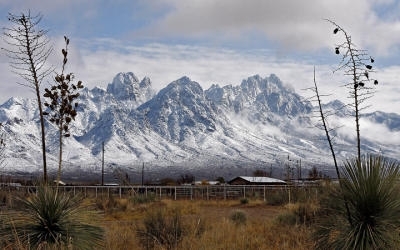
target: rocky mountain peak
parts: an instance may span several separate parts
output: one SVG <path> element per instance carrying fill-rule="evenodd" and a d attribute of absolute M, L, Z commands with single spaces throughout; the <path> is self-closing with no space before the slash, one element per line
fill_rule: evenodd
<path fill-rule="evenodd" d="M 155 91 L 152 89 L 151 82 L 150 78 L 146 77 L 140 82 L 134 73 L 130 72 L 125 73 L 121 72 L 116 75 L 113 80 L 112 83 L 108 84 L 107 88 L 107 92 L 112 95 L 119 100 L 133 100 L 139 102 L 143 102 L 150 98 L 154 95 Z"/>
<path fill-rule="evenodd" d="M 10 98 L 4 103 L 0 106 L 1 108 L 5 108 L 8 109 L 15 105 L 22 105 L 23 101 L 19 98 L 15 97 L 12 97 Z"/>
<path fill-rule="evenodd" d="M 210 104 L 206 99 L 202 88 L 199 83 L 192 81 L 187 77 L 183 77 L 171 83 L 163 89 L 151 100 L 139 107 L 138 111 L 145 113 L 146 119 L 151 124 L 152 128 L 164 137 L 174 141 L 183 141 L 194 134 L 208 131 L 211 132 L 215 130 L 214 111 Z"/>
<path fill-rule="evenodd" d="M 120 72 L 116 75 L 113 80 L 112 83 L 108 84 L 107 88 L 107 92 L 113 95 L 118 99 L 133 99 L 135 100 L 139 82 L 138 78 L 131 72 L 125 73 Z"/>
<path fill-rule="evenodd" d="M 150 78 L 146 76 L 147 77 L 144 77 L 142 81 L 141 81 L 139 85 L 142 89 L 151 87 L 151 82 Z"/>
<path fill-rule="evenodd" d="M 290 116 L 294 116 L 303 113 L 308 113 L 311 109 L 310 104 L 302 101 L 299 95 L 298 95 L 293 91 L 284 87 L 280 79 L 276 75 L 272 74 L 268 77 L 263 78 L 259 75 L 255 75 L 243 80 L 239 86 L 228 85 L 221 88 L 217 85 L 212 86 L 205 92 L 206 97 L 221 107 L 238 113 L 246 112 L 259 117 L 265 117 L 267 113 Z"/>
<path fill-rule="evenodd" d="M 98 166 L 103 141 L 105 145 L 106 164 L 121 167 L 131 166 L 135 162 L 153 162 L 154 170 L 160 166 L 178 165 L 184 168 L 224 168 L 229 174 L 236 165 L 239 172 L 245 166 L 253 167 L 273 164 L 277 167 L 281 166 L 281 160 L 289 156 L 303 161 L 310 166 L 317 162 L 321 163 L 326 156 L 330 165 L 330 153 L 320 130 L 313 128 L 311 104 L 307 102 L 293 90 L 285 86 L 277 76 L 273 75 L 263 77 L 256 75 L 247 78 L 237 85 L 220 86 L 216 84 L 205 90 L 196 82 L 187 77 L 183 77 L 169 84 L 155 95 L 150 78 L 145 77 L 140 81 L 132 72 L 117 74 L 107 88 L 83 89 L 80 97 L 78 116 L 73 125 L 74 135 L 64 141 L 71 172 L 79 168 L 90 170 Z M 0 106 L 0 122 L 4 122 L 0 130 L 8 141 L 4 156 L 6 168 L 14 171 L 35 171 L 41 167 L 40 130 L 38 119 L 37 102 L 33 99 L 12 98 Z M 385 134 L 376 139 L 373 131 L 363 133 L 370 136 L 365 139 L 365 145 L 373 152 L 379 149 L 388 156 L 398 156 L 400 149 L 397 138 L 400 124 L 400 115 L 377 112 L 361 117 L 370 123 L 378 126 Z M 354 152 L 354 139 L 347 134 L 354 128 L 344 128 L 336 134 L 340 145 L 338 155 L 345 157 Z M 57 166 L 57 130 L 49 125 L 46 129 L 48 144 L 49 166 Z M 325 106 L 335 109 L 343 105 L 339 102 L 333 102 Z M 333 113 L 331 118 L 345 120 L 348 116 L 338 117 L 338 113 Z"/>

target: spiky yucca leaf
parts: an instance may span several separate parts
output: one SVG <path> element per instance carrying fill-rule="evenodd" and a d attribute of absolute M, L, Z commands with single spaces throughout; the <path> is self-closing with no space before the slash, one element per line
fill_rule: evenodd
<path fill-rule="evenodd" d="M 400 219 L 400 195 L 398 183 L 400 176 L 400 167 L 398 162 L 388 160 L 380 156 L 368 155 L 370 156 L 363 156 L 360 161 L 356 159 L 346 161 L 342 170 L 341 189 L 336 189 L 332 192 L 330 197 L 322 204 L 323 212 L 322 217 L 316 235 L 318 248 L 323 249 L 329 248 L 330 249 L 397 249 L 400 245 L 399 237 Z M 346 215 L 344 207 L 344 198 L 348 201 L 350 212 L 350 220 Z"/>
<path fill-rule="evenodd" d="M 86 210 L 80 206 L 81 200 L 79 197 L 59 192 L 54 187 L 44 186 L 40 186 L 36 194 L 26 199 L 22 199 L 22 204 L 21 211 L 13 216 L 7 221 L 3 219 L 4 226 L 0 231 L 1 235 L 11 243 L 17 236 L 19 241 L 23 242 L 25 246 L 35 249 L 44 245 L 51 247 L 58 246 L 60 250 L 63 247 L 73 247 L 73 249 L 98 249 L 102 246 L 103 232 L 102 228 L 85 223 L 88 219 Z"/>

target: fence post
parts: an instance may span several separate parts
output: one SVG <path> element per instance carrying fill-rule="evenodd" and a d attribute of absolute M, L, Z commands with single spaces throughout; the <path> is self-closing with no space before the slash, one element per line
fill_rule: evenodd
<path fill-rule="evenodd" d="M 177 198 L 177 189 L 175 185 L 174 199 L 176 200 Z"/>
<path fill-rule="evenodd" d="M 263 198 L 265 199 L 263 199 L 265 203 L 266 201 L 266 187 L 264 184 L 263 194 Z"/>
<path fill-rule="evenodd" d="M 243 186 L 243 198 L 246 198 L 246 193 L 245 195 L 246 189 L 245 191 L 245 186 Z"/>
<path fill-rule="evenodd" d="M 224 200 L 226 200 L 226 185 L 224 185 Z"/>

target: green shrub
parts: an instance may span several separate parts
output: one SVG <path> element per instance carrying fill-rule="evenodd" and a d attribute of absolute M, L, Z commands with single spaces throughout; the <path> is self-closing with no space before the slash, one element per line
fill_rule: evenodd
<path fill-rule="evenodd" d="M 288 211 L 278 215 L 276 220 L 279 224 L 288 225 L 296 225 L 297 223 L 297 219 L 298 219 L 296 215 L 291 211 Z"/>
<path fill-rule="evenodd" d="M 153 193 L 148 193 L 147 195 L 145 194 L 140 194 L 133 196 L 131 200 L 133 204 L 141 204 L 153 202 L 156 200 L 156 195 Z"/>
<path fill-rule="evenodd" d="M 313 222 L 315 218 L 316 208 L 313 207 L 311 203 L 297 203 L 295 207 L 293 212 L 296 217 L 296 223 L 305 224 L 305 225 L 309 225 Z"/>
<path fill-rule="evenodd" d="M 240 210 L 235 210 L 230 216 L 230 220 L 236 225 L 245 225 L 247 221 L 247 217 L 246 213 Z"/>
<path fill-rule="evenodd" d="M 279 215 L 278 214 L 277 221 L 278 223 L 288 225 L 297 225 L 301 224 L 305 225 L 309 225 L 314 221 L 316 212 L 316 207 L 312 205 L 314 204 L 308 203 L 297 203 L 292 206 L 289 210 Z"/>
<path fill-rule="evenodd" d="M 98 197 L 95 202 L 97 208 L 104 211 L 105 212 L 111 212 L 117 209 L 118 205 L 118 203 L 114 196 L 111 195 L 107 197 Z"/>
<path fill-rule="evenodd" d="M 250 201 L 246 198 L 241 198 L 240 201 L 241 204 L 248 204 L 249 202 Z"/>
<path fill-rule="evenodd" d="M 309 191 L 305 188 L 301 187 L 295 187 L 290 189 L 291 195 L 291 203 L 304 203 L 309 202 L 311 197 L 308 196 L 310 195 L 306 192 Z"/>
<path fill-rule="evenodd" d="M 176 209 L 171 210 L 169 215 L 166 211 L 159 209 L 148 212 L 145 217 L 143 221 L 143 226 L 137 230 L 137 236 L 142 246 L 146 249 L 153 249 L 157 246 L 160 246 L 164 248 L 169 250 L 173 249 L 177 249 L 177 247 L 181 241 L 185 233 L 185 229 L 183 225 L 180 211 Z"/>
<path fill-rule="evenodd" d="M 266 197 L 267 201 L 267 204 L 270 205 L 277 206 L 284 205 L 288 203 L 288 198 L 286 194 L 282 192 L 274 192 L 270 194 Z"/>

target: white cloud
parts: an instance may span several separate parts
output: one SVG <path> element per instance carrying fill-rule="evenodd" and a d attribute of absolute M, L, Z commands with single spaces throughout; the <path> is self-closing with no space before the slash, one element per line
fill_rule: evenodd
<path fill-rule="evenodd" d="M 360 122 L 363 136 L 367 139 L 373 141 L 380 143 L 385 145 L 390 144 L 397 146 L 400 140 L 400 132 L 398 131 L 390 131 L 385 125 L 373 123 L 370 121 L 366 119 L 360 119 Z"/>
<path fill-rule="evenodd" d="M 188 46 L 153 44 L 141 47 L 124 47 L 121 52 L 119 48 L 112 50 L 101 50 L 93 51 L 87 50 L 82 52 L 82 60 L 84 64 L 79 66 L 79 70 L 96 84 L 107 79 L 111 80 L 116 73 L 122 71 L 132 71 L 140 77 L 149 76 L 153 81 L 158 89 L 163 88 L 167 84 L 185 75 L 202 84 L 204 88 L 208 88 L 211 84 L 216 83 L 221 85 L 232 84 L 236 85 L 240 84 L 241 80 L 250 76 L 257 74 L 264 76 L 274 73 L 281 77 L 284 81 L 290 84 L 301 84 L 305 78 L 305 72 L 312 70 L 312 66 L 288 61 L 277 61 L 274 56 L 268 57 L 271 52 L 265 51 L 258 51 L 259 54 L 248 53 L 244 53 L 237 51 L 194 46 Z M 103 69 L 107 69 L 106 73 Z"/>
<path fill-rule="evenodd" d="M 140 78 L 147 76 L 151 78 L 156 88 L 160 89 L 170 82 L 186 75 L 208 88 L 212 83 L 240 85 L 241 80 L 255 74 L 259 74 L 264 77 L 274 73 L 303 96 L 308 94 L 301 90 L 313 85 L 313 66 L 316 64 L 317 82 L 322 93 L 333 94 L 329 99 L 336 98 L 346 102 L 347 90 L 337 87 L 345 82 L 341 73 L 332 74 L 332 69 L 336 67 L 336 62 L 332 65 L 315 63 L 321 57 L 320 50 L 315 53 L 309 53 L 309 60 L 299 56 L 295 53 L 325 47 L 332 48 L 337 37 L 333 36 L 331 25 L 321 19 L 331 18 L 346 28 L 360 47 L 367 46 L 381 54 L 394 56 L 399 54 L 400 23 L 396 10 L 400 9 L 400 4 L 395 1 L 387 0 L 376 1 L 368 0 L 349 1 L 345 0 L 329 1 L 312 0 L 300 1 L 283 0 L 279 1 L 265 0 L 222 0 L 216 1 L 204 0 L 181 1 L 177 0 L 159 0 L 149 1 L 141 0 L 125 3 L 128 9 L 139 5 L 144 12 L 141 16 L 157 13 L 144 23 L 140 32 L 134 26 L 131 31 L 138 36 L 160 38 L 170 45 L 158 43 L 132 43 L 111 37 L 101 38 L 71 37 L 71 46 L 69 56 L 69 69 L 89 87 L 100 86 L 105 87 L 112 79 L 116 73 L 123 71 L 132 71 Z M 63 23 L 62 30 L 91 29 L 84 23 L 76 23 L 86 18 L 95 19 L 102 5 L 96 1 L 53 1 L 47 0 L 38 2 L 17 0 L 4 2 L 0 0 L 0 5 L 7 7 L 11 11 L 24 11 L 20 8 L 31 8 L 42 12 L 45 18 L 61 17 L 52 21 Z M 380 82 L 377 93 L 372 100 L 373 109 L 399 113 L 400 100 L 396 95 L 400 90 L 397 86 L 400 81 L 400 65 L 377 69 L 376 77 Z M 6 58 L 0 57 L 1 91 L 0 101 L 5 101 L 8 97 L 20 95 L 27 96 L 23 88 L 15 84 L 17 78 L 11 73 Z M 55 42 L 56 54 L 49 61 L 57 67 L 61 66 L 59 51 L 63 47 L 62 36 L 51 39 Z M 268 49 L 269 44 L 258 46 L 266 50 L 252 49 L 253 38 L 265 43 L 267 40 L 284 45 L 277 50 Z M 179 37 L 194 38 L 192 45 L 180 45 Z M 240 48 L 226 49 L 225 43 L 239 44 Z M 384 17 L 375 7 L 384 8 L 389 17 Z M 121 24 L 120 29 L 126 29 L 133 26 Z M 196 39 L 208 41 L 205 43 L 197 43 Z M 207 44 L 210 47 L 200 46 L 195 44 Z M 379 62 L 379 56 L 371 51 Z M 67 15 L 60 15 L 63 9 Z M 119 16 L 109 16 L 114 20 Z"/>
<path fill-rule="evenodd" d="M 95 86 L 105 87 L 118 72 L 124 72 L 133 71 L 140 79 L 147 75 L 152 80 L 155 88 L 160 89 L 164 87 L 169 83 L 185 75 L 198 82 L 206 89 L 212 84 L 216 83 L 222 86 L 229 84 L 238 85 L 243 79 L 256 74 L 266 77 L 273 73 L 280 77 L 284 83 L 293 87 L 300 95 L 307 96 L 312 94 L 303 90 L 313 86 L 313 67 L 312 62 L 302 61 L 295 61 L 281 58 L 274 52 L 266 50 L 240 51 L 224 49 L 219 49 L 195 46 L 153 44 L 142 46 L 128 46 L 111 39 L 100 39 L 86 44 L 81 41 L 76 41 L 72 39 L 69 56 L 69 63 L 67 71 L 74 72 L 77 79 L 83 80 L 85 85 L 91 88 Z M 371 100 L 372 108 L 389 112 L 399 112 L 396 108 L 400 101 L 395 95 L 398 91 L 397 84 L 400 80 L 398 74 L 400 67 L 393 67 L 378 70 L 377 78 L 381 80 L 376 94 Z M 316 68 L 317 83 L 322 94 L 333 94 L 324 101 L 339 99 L 344 102 L 351 101 L 346 99 L 347 95 L 346 89 L 339 86 L 345 82 L 341 73 L 332 74 L 331 65 L 321 65 Z M 2 85 L 3 93 L 1 102 L 14 95 L 13 88 L 15 80 L 14 76 L 9 74 L 9 67 L 5 61 L 1 61 L 0 70 L 7 79 Z M 55 48 L 56 53 L 49 61 L 59 69 L 61 57 L 58 52 L 63 47 L 62 38 L 58 39 Z M 21 95 L 27 96 L 22 90 Z"/>
<path fill-rule="evenodd" d="M 332 19 L 345 28 L 353 37 L 356 44 L 368 49 L 376 56 L 393 56 L 393 50 L 399 53 L 400 42 L 400 21 L 398 17 L 400 6 L 399 1 L 385 0 L 376 1 L 372 0 L 328 0 L 324 1 L 316 0 L 295 1 L 289 0 L 250 0 L 246 1 L 238 0 L 199 0 L 183 1 L 179 0 L 129 1 L 108 1 L 72 0 L 68 1 L 58 0 L 28 1 L 20 0 L 0 1 L 0 8 L 13 12 L 17 12 L 30 10 L 35 13 L 40 12 L 44 14 L 44 19 L 54 24 L 53 29 L 61 28 L 69 34 L 95 30 L 104 31 L 101 27 L 107 27 L 108 22 L 115 23 L 119 27 L 112 27 L 124 33 L 134 33 L 130 38 L 157 41 L 188 39 L 192 41 L 204 40 L 209 44 L 233 44 L 245 47 L 257 44 L 259 48 L 265 43 L 269 42 L 294 51 L 313 51 L 323 47 L 331 47 L 335 40 L 331 31 L 332 26 L 322 19 L 327 18 Z M 107 9 L 113 6 L 123 11 L 130 10 L 120 16 L 115 16 L 115 12 L 107 17 Z M 130 14 L 131 18 L 130 22 L 121 17 Z M 254 43 L 254 38 L 259 41 Z M 135 26 L 143 20 L 144 22 Z"/>
<path fill-rule="evenodd" d="M 53 11 L 59 13 L 62 11 L 70 10 L 71 8 L 75 8 L 80 6 L 85 5 L 91 2 L 90 0 L 71 0 L 67 1 L 59 0 L 45 0 L 35 1 L 15 0 L 11 1 L 7 0 L 1 0 L 0 4 L 8 8 L 10 12 L 17 14 L 30 10 L 33 12 L 42 12 L 49 13 Z"/>
<path fill-rule="evenodd" d="M 400 97 L 399 99 L 400 87 L 399 85 L 400 81 L 400 66 L 391 66 L 386 68 L 378 69 L 376 73 L 376 78 L 380 81 L 376 88 L 376 92 L 374 96 L 370 102 L 373 106 L 373 108 L 378 107 L 383 110 L 396 113 L 400 113 Z"/>
<path fill-rule="evenodd" d="M 374 52 L 387 55 L 389 50 L 399 46 L 400 34 L 399 30 L 400 20 L 385 21 L 380 18 L 373 8 L 378 4 L 372 1 L 360 0 L 349 1 L 345 0 L 326 1 L 314 0 L 300 1 L 282 0 L 278 1 L 270 0 L 251 0 L 243 2 L 242 0 L 221 0 L 217 1 L 209 0 L 184 1 L 174 0 L 163 0 L 172 6 L 169 13 L 156 21 L 153 27 L 144 29 L 151 35 L 191 37 L 198 38 L 204 37 L 218 39 L 222 37 L 226 37 L 225 41 L 233 38 L 237 39 L 253 33 L 265 34 L 266 38 L 292 49 L 313 50 L 323 47 L 331 47 L 333 39 L 330 25 L 322 20 L 326 18 L 334 20 L 353 35 L 360 46 L 370 46 Z"/>
<path fill-rule="evenodd" d="M 161 89 L 171 82 L 185 75 L 200 83 L 204 88 L 208 88 L 211 84 L 216 83 L 222 86 L 229 84 L 238 85 L 244 79 L 253 75 L 258 74 L 264 77 L 274 73 L 286 84 L 291 86 L 300 94 L 304 96 L 310 95 L 304 89 L 313 86 L 313 63 L 305 61 L 284 59 L 272 51 L 264 50 L 241 51 L 193 46 L 153 44 L 139 47 L 122 46 L 119 42 L 108 40 L 107 44 L 113 44 L 114 48 L 94 51 L 88 50 L 81 51 L 82 57 L 79 64 L 74 72 L 79 72 L 86 79 L 91 86 L 98 85 L 104 85 L 111 81 L 115 73 L 123 71 L 132 71 L 140 78 L 148 75 L 157 89 Z M 393 104 L 399 103 L 400 101 L 393 93 L 398 93 L 397 82 L 400 82 L 400 76 L 396 73 L 400 71 L 400 67 L 391 67 L 377 70 L 376 78 L 380 81 L 375 96 L 370 100 L 371 110 L 381 110 L 389 112 L 399 112 Z M 340 86 L 347 81 L 340 72 L 333 74 L 332 70 L 336 65 L 321 65 L 316 67 L 316 77 L 321 93 L 326 94 L 332 94 L 325 100 L 339 99 L 345 102 L 349 102 L 347 90 Z"/>

